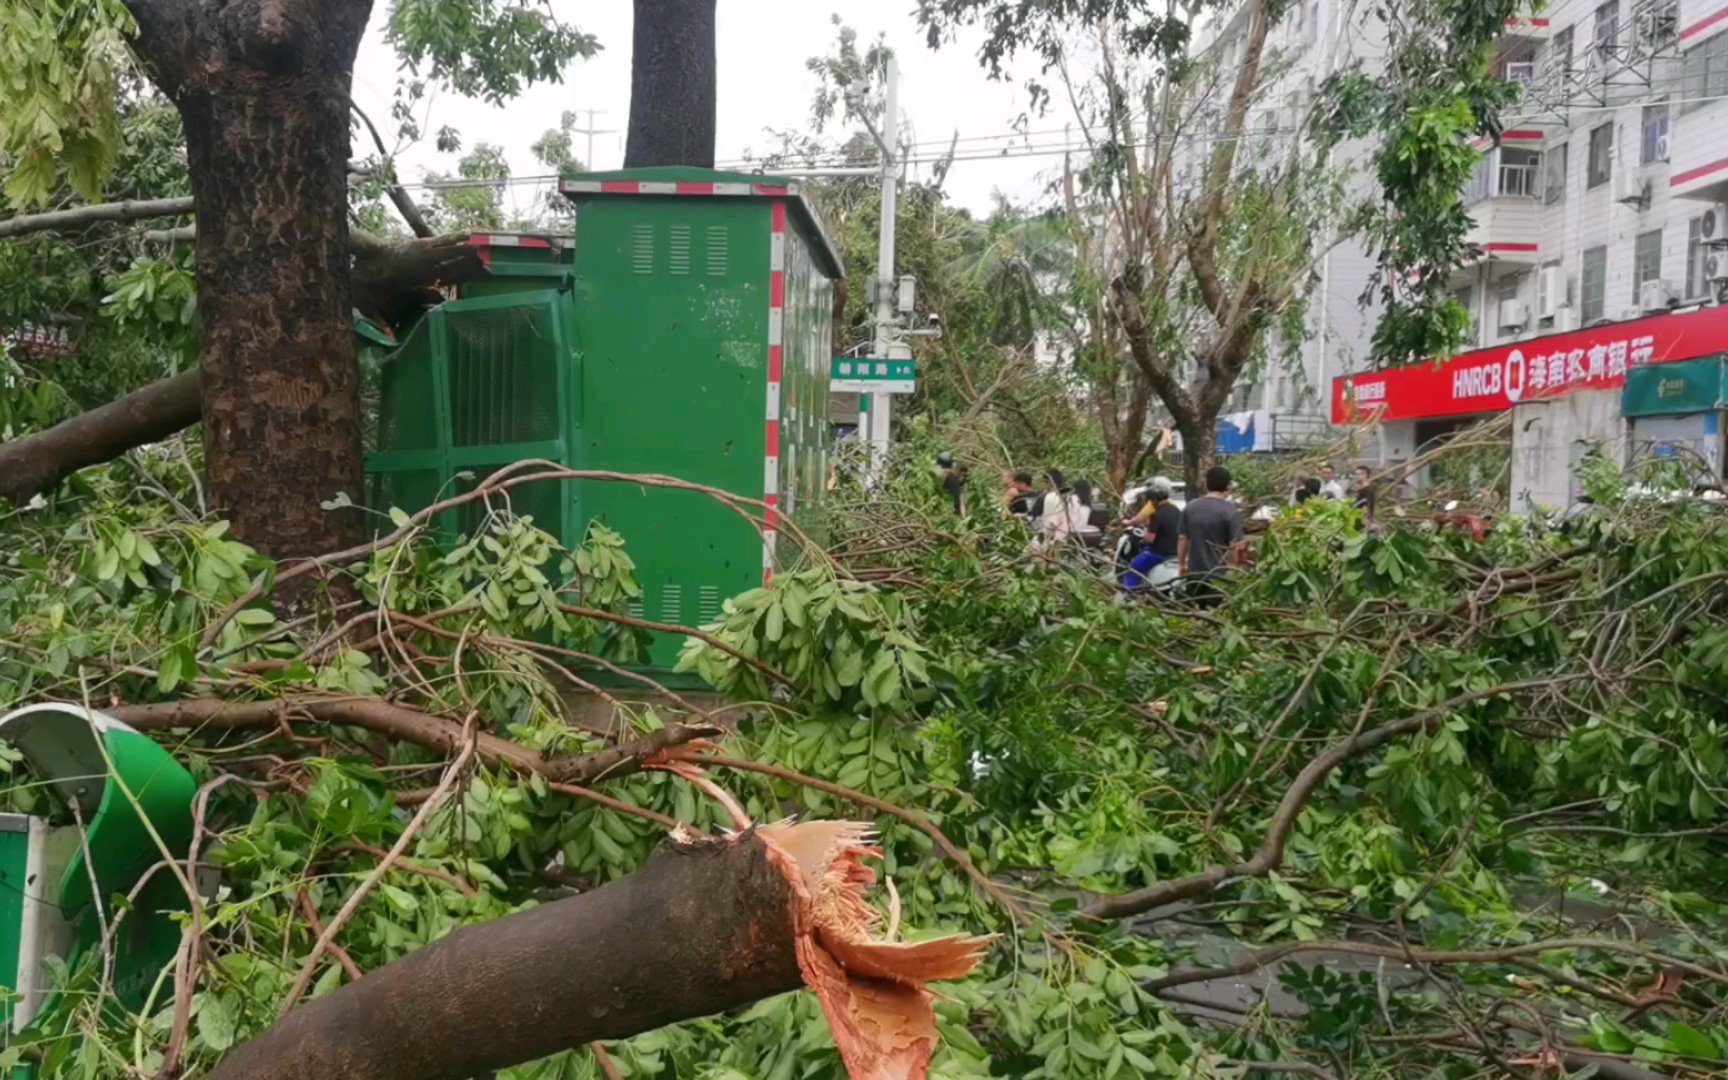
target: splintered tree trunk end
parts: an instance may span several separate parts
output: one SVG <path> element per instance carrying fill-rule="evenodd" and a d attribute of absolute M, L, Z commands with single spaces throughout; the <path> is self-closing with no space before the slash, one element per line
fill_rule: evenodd
<path fill-rule="evenodd" d="M 628 168 L 671 166 L 713 167 L 715 159 L 716 115 L 716 77 L 715 0 L 634 0 L 632 91 L 624 166 Z"/>
<path fill-rule="evenodd" d="M 734 840 L 668 840 L 639 870 L 599 889 L 460 930 L 319 999 L 303 1004 L 219 1063 L 206 1080 L 463 1080 L 601 1040 L 615 1040 L 749 1003 L 802 986 L 796 951 L 795 895 L 785 873 L 772 863 L 761 838 L 747 834 Z"/>

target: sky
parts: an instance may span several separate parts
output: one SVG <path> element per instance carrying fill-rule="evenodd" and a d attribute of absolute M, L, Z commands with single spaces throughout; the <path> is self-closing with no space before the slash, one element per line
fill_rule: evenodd
<path fill-rule="evenodd" d="M 1024 79 L 1037 75 L 1037 59 L 1022 59 L 1005 82 L 991 81 L 975 58 L 981 35 L 969 34 L 935 52 L 927 47 L 912 10 L 914 0 L 889 0 L 888 4 L 843 0 L 717 0 L 718 105 L 716 158 L 724 166 L 777 146 L 769 130 L 807 130 L 816 80 L 804 67 L 807 57 L 829 53 L 836 38 L 835 15 L 858 31 L 861 47 L 883 32 L 900 61 L 900 122 L 910 126 L 918 156 L 939 157 L 957 132 L 961 141 L 946 187 L 952 200 L 979 213 L 988 212 L 997 191 L 1020 204 L 1035 202 L 1060 171 L 1065 116 L 1028 116 Z M 428 171 L 454 173 L 457 154 L 440 154 L 433 144 L 433 133 L 447 124 L 460 132 L 464 149 L 481 140 L 502 146 L 516 178 L 547 172 L 533 157 L 529 146 L 568 109 L 580 110 L 582 125 L 610 132 L 593 136 L 593 167 L 604 169 L 621 166 L 630 92 L 632 4 L 626 0 L 591 3 L 550 0 L 559 19 L 596 36 L 602 48 L 593 58 L 571 63 L 561 84 L 536 85 L 500 108 L 445 91 L 423 105 L 422 140 L 398 150 L 398 173 L 407 181 L 420 181 Z M 400 64 L 382 35 L 389 4 L 378 3 L 357 63 L 353 95 L 392 142 L 391 104 Z M 547 185 L 520 181 L 509 189 L 505 211 L 530 212 Z M 573 149 L 580 158 L 587 155 L 587 136 L 576 135 Z M 354 155 L 366 156 L 371 147 L 357 140 Z M 585 110 L 597 110 L 591 126 Z M 1016 120 L 1027 134 L 1015 135 Z"/>

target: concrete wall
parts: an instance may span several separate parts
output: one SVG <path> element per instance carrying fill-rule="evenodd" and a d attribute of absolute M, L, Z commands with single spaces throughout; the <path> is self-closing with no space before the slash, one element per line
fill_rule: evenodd
<path fill-rule="evenodd" d="M 1575 467 L 1590 449 L 1599 449 L 1613 461 L 1626 462 L 1629 443 L 1627 423 L 1620 414 L 1620 390 L 1574 392 L 1554 399 L 1522 404 L 1514 408 L 1511 486 L 1511 500 L 1513 511 L 1524 512 L 1543 508 L 1564 509 L 1576 496 Z"/>

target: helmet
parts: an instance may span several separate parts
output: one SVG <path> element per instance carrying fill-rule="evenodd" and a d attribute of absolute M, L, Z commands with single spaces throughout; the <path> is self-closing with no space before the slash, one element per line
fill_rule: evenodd
<path fill-rule="evenodd" d="M 947 451 L 941 451 L 936 456 L 936 464 L 941 467 L 947 468 L 953 466 L 954 460 L 953 454 Z"/>
<path fill-rule="evenodd" d="M 1160 499 L 1167 499 L 1171 496 L 1173 488 L 1172 482 L 1168 478 L 1161 476 L 1157 476 L 1146 481 L 1145 487 L 1148 495 Z"/>

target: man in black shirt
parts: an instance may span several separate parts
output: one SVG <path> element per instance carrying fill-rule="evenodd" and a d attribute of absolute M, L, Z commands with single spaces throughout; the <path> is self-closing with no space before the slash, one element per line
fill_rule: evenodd
<path fill-rule="evenodd" d="M 1142 545 L 1145 550 L 1157 556 L 1159 563 L 1178 558 L 1182 516 L 1181 510 L 1169 501 L 1172 489 L 1169 480 L 1158 476 L 1149 483 L 1147 494 L 1153 508 L 1144 530 Z"/>
<path fill-rule="evenodd" d="M 1245 538 L 1244 528 L 1239 508 L 1227 497 L 1232 481 L 1230 471 L 1222 466 L 1214 466 L 1205 473 L 1206 495 L 1187 504 L 1182 514 L 1179 553 L 1183 575 L 1198 578 L 1206 578 L 1220 574 L 1238 559 Z"/>
<path fill-rule="evenodd" d="M 964 515 L 964 487 L 966 472 L 965 466 L 957 466 L 951 453 L 945 451 L 938 453 L 936 458 L 938 486 L 949 497 L 954 512 L 959 515 Z"/>
<path fill-rule="evenodd" d="M 1372 481 L 1371 471 L 1364 465 L 1357 465 L 1353 471 L 1354 489 L 1354 505 L 1361 510 L 1365 521 L 1371 525 L 1375 521 L 1377 502 L 1377 493 Z"/>

